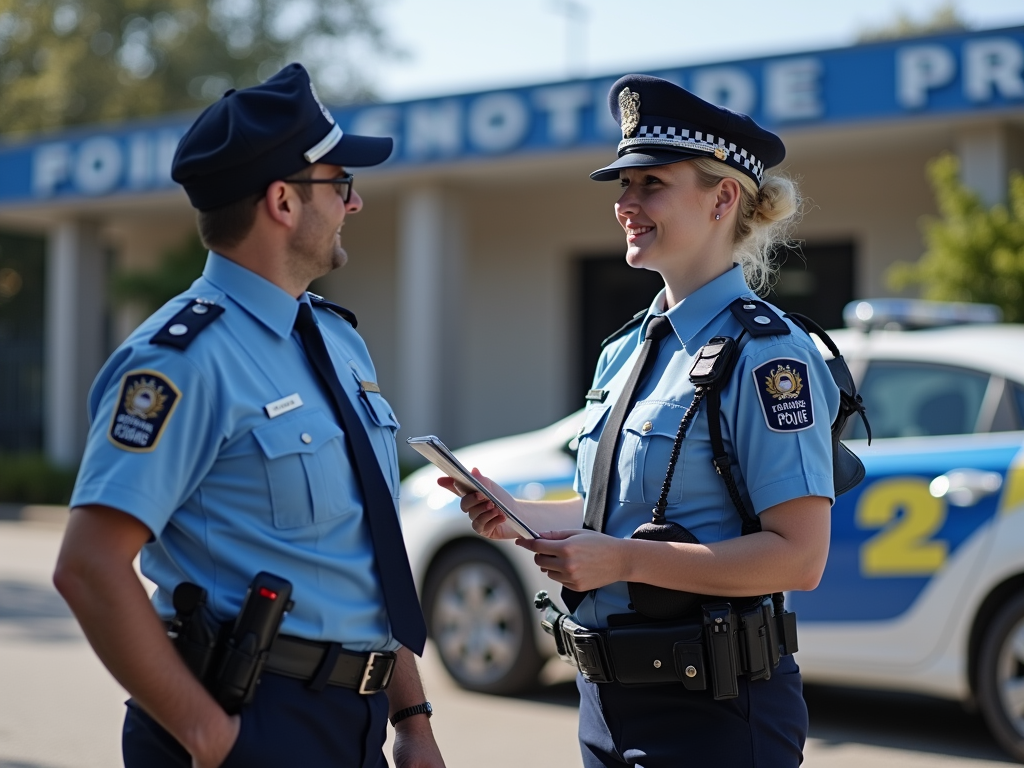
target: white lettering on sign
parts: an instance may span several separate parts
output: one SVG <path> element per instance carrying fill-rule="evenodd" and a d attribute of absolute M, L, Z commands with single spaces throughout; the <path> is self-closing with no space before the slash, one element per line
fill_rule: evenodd
<path fill-rule="evenodd" d="M 1024 98 L 1024 79 L 1021 74 L 1024 69 L 1024 47 L 1014 40 L 1007 38 L 992 38 L 968 42 L 964 45 L 963 60 L 964 94 L 969 100 L 977 102 L 990 101 L 997 93 L 1007 99 L 1017 99 Z"/>
<path fill-rule="evenodd" d="M 437 103 L 415 104 L 408 108 L 406 116 L 406 137 L 409 155 L 414 158 L 423 158 L 434 154 L 447 155 L 457 155 L 461 148 L 461 106 L 458 101 L 451 100 Z"/>
<path fill-rule="evenodd" d="M 77 187 L 86 194 L 100 194 L 112 190 L 120 180 L 124 165 L 124 160 L 120 145 L 112 138 L 101 136 L 88 139 L 79 146 L 75 163 L 74 180 Z"/>
<path fill-rule="evenodd" d="M 154 175 L 153 181 L 161 185 L 169 185 L 173 184 L 171 177 L 173 158 L 181 138 L 184 134 L 184 131 L 164 130 L 157 135 L 155 159 L 153 171 Z"/>
<path fill-rule="evenodd" d="M 824 106 L 821 97 L 821 88 L 820 79 L 823 69 L 822 61 L 813 57 L 772 62 L 765 67 L 765 110 L 769 117 L 778 121 L 803 120 L 821 117 L 824 113 Z"/>
<path fill-rule="evenodd" d="M 900 49 L 897 53 L 896 75 L 897 79 L 897 102 L 906 109 L 918 109 L 927 106 L 929 91 L 945 86 L 952 82 L 956 73 L 956 62 L 952 53 L 941 45 L 920 45 Z"/>
<path fill-rule="evenodd" d="M 149 136 L 140 133 L 130 137 L 129 144 L 128 185 L 135 190 L 147 187 L 152 182 L 153 172 L 153 147 Z"/>
<path fill-rule="evenodd" d="M 756 106 L 756 83 L 744 70 L 734 67 L 717 67 L 700 70 L 694 74 L 692 82 L 692 91 L 702 99 L 739 113 L 751 114 Z"/>
<path fill-rule="evenodd" d="M 396 135 L 399 130 L 400 111 L 394 107 L 371 107 L 361 111 L 356 115 L 351 124 L 351 133 L 355 135 L 394 137 L 395 147 L 392 154 L 397 155 L 400 151 L 399 142 Z"/>
<path fill-rule="evenodd" d="M 548 114 L 548 135 L 555 144 L 570 144 L 578 140 L 581 126 L 580 111 L 593 102 L 591 90 L 585 84 L 573 84 L 571 85 L 540 88 L 533 92 L 533 100 L 537 107 Z"/>
<path fill-rule="evenodd" d="M 53 195 L 59 185 L 68 181 L 71 162 L 71 151 L 69 145 L 65 143 L 54 143 L 41 145 L 35 151 L 33 157 L 33 167 L 32 186 L 34 194 L 39 197 L 48 197 Z"/>
<path fill-rule="evenodd" d="M 475 100 L 470 107 L 468 119 L 468 132 L 471 143 L 485 152 L 501 152 L 510 150 L 522 142 L 528 132 L 530 123 L 530 113 L 522 98 L 512 93 L 495 93 L 482 96 Z"/>

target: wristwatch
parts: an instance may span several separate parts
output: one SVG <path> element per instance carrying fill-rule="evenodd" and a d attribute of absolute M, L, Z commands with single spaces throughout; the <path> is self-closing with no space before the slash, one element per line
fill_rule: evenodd
<path fill-rule="evenodd" d="M 432 715 L 432 707 L 429 701 L 400 710 L 390 717 L 390 722 L 392 726 L 409 717 L 419 714 L 425 714 L 429 719 Z"/>

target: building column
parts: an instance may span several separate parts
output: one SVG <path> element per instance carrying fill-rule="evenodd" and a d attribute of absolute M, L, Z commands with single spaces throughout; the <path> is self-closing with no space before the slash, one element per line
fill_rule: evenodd
<path fill-rule="evenodd" d="M 960 162 L 962 179 L 965 185 L 978 193 L 984 203 L 989 206 L 1007 201 L 1009 171 L 1013 168 L 1020 168 L 1024 153 L 1024 147 L 1016 131 L 1001 123 L 961 129 L 956 136 L 956 149 Z"/>
<path fill-rule="evenodd" d="M 406 435 L 436 434 L 452 448 L 461 444 L 459 371 L 460 349 L 461 286 L 465 235 L 459 203 L 451 194 L 437 187 L 422 187 L 409 190 L 399 202 L 397 272 L 397 334 L 398 412 Z"/>
<path fill-rule="evenodd" d="M 98 225 L 91 222 L 63 221 L 51 228 L 47 239 L 44 380 L 44 444 L 47 457 L 60 466 L 73 466 L 80 460 L 88 431 L 87 397 L 90 385 L 106 356 L 106 286 L 108 278 L 107 259 L 99 238 Z"/>

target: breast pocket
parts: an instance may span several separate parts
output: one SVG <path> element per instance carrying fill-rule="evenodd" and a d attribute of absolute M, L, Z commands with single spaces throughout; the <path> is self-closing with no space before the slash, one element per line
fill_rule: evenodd
<path fill-rule="evenodd" d="M 369 428 L 368 432 L 383 473 L 389 485 L 392 495 L 397 497 L 400 478 L 396 441 L 396 434 L 400 426 L 388 401 L 377 391 L 370 391 L 364 388 L 364 382 L 354 368 L 353 373 L 360 387 L 358 398 L 369 417 L 370 421 L 377 429 Z"/>
<path fill-rule="evenodd" d="M 270 494 L 274 527 L 285 529 L 320 523 L 345 513 L 348 508 L 343 490 L 354 486 L 355 478 L 345 454 L 344 433 L 335 421 L 321 409 L 314 408 L 275 419 L 253 430 L 253 436 L 262 450 Z"/>
<path fill-rule="evenodd" d="M 639 502 L 654 504 L 659 500 L 670 462 L 672 447 L 686 408 L 675 404 L 662 402 L 643 402 L 637 404 L 625 420 L 623 436 L 619 454 L 619 471 L 623 480 L 620 491 L 620 501 Z M 684 439 L 677 462 L 668 497 L 668 504 L 678 503 L 682 497 L 682 470 L 686 441 Z"/>

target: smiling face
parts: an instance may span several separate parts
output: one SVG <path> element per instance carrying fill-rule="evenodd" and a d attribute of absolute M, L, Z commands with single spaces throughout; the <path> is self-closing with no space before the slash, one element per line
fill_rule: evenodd
<path fill-rule="evenodd" d="M 692 163 L 683 161 L 666 165 L 623 169 L 620 173 L 621 195 L 615 206 L 616 217 L 626 234 L 626 259 L 630 266 L 658 271 L 671 291 L 676 285 L 677 300 L 732 267 L 731 221 L 734 207 L 729 201 L 729 192 L 723 195 L 723 182 L 711 188 L 701 187 Z M 722 219 L 715 220 L 716 212 Z"/>
<path fill-rule="evenodd" d="M 362 207 L 362 200 L 353 188 L 349 202 L 345 203 L 330 184 L 311 184 L 308 199 L 302 201 L 301 220 L 289 243 L 290 267 L 311 281 L 345 264 L 347 260 L 347 254 L 341 243 L 341 230 L 347 215 L 357 213 Z M 317 164 L 314 169 L 311 178 L 316 179 L 336 178 L 344 173 L 344 169 L 338 166 Z"/>

